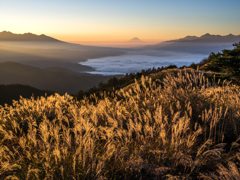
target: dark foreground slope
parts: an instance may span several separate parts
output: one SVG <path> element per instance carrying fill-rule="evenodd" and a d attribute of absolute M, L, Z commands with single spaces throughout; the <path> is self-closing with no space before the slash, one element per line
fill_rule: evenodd
<path fill-rule="evenodd" d="M 39 69 L 41 68 L 34 67 L 13 62 L 5 62 L 0 64 L 0 84 L 18 84 L 29 85 L 39 89 L 44 89 L 48 90 L 55 91 L 62 94 L 66 93 L 73 94 L 77 93 L 80 90 L 85 90 L 90 88 L 98 84 L 102 81 L 105 82 L 111 77 L 105 76 L 95 75 L 91 75 L 87 74 L 74 72 L 70 70 L 63 68 L 56 68 L 58 67 L 53 68 Z"/>
<path fill-rule="evenodd" d="M 43 97 L 51 95 L 55 94 L 54 93 L 53 91 L 41 90 L 35 88 L 27 85 L 16 84 L 13 84 L 9 85 L 0 85 L 0 105 L 9 104 L 9 105 L 12 104 L 13 100 L 18 101 L 20 98 L 21 95 L 24 98 L 30 99 L 32 97 L 36 98 L 39 97 L 43 96 Z"/>

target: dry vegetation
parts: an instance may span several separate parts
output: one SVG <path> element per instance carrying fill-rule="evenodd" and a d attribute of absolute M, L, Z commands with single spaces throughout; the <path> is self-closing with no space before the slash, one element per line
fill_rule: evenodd
<path fill-rule="evenodd" d="M 240 165 L 239 140 L 240 130 L 239 115 L 240 117 L 239 87 L 226 82 L 216 83 L 205 78 L 201 72 L 197 71 L 188 72 L 183 70 L 176 75 L 169 74 L 160 82 L 156 81 L 152 82 L 151 78 L 145 77 L 139 82 L 113 93 L 111 97 L 95 98 L 95 103 L 89 103 L 88 99 L 78 102 L 68 95 L 63 96 L 57 95 L 35 100 L 21 99 L 19 102 L 15 101 L 12 106 L 0 107 L 0 179 L 73 179 L 77 180 L 84 179 L 240 179 L 239 169 Z"/>

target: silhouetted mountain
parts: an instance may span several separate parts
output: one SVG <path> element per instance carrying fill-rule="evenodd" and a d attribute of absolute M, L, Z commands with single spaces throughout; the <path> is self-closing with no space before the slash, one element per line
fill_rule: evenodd
<path fill-rule="evenodd" d="M 226 36 L 216 35 L 212 35 L 208 33 L 199 37 L 195 36 L 186 36 L 186 37 L 174 40 L 167 41 L 159 43 L 159 44 L 142 47 L 142 49 L 155 50 L 178 51 L 181 52 L 195 53 L 208 54 L 212 52 L 218 52 L 224 49 L 232 48 L 232 44 L 240 41 L 240 35 L 237 36 L 230 34 Z"/>
<path fill-rule="evenodd" d="M 45 34 L 39 35 L 40 36 L 31 33 L 19 34 L 15 34 L 8 31 L 2 31 L 4 32 L 0 32 L 0 41 L 32 41 L 49 42 L 62 42 L 58 40 L 48 36 L 44 35 Z"/>
<path fill-rule="evenodd" d="M 217 35 L 212 35 L 208 33 L 205 34 L 199 37 L 195 36 L 187 36 L 184 38 L 179 39 L 175 40 L 167 41 L 165 42 L 194 42 L 211 43 L 234 43 L 236 40 L 236 42 L 240 41 L 240 35 L 236 36 L 231 34 L 225 36 Z"/>
<path fill-rule="evenodd" d="M 197 36 L 186 36 L 186 37 L 175 40 L 165 41 L 168 42 L 176 42 L 188 40 L 194 40 L 198 38 Z"/>
<path fill-rule="evenodd" d="M 79 73 L 63 68 L 58 68 L 58 67 L 42 69 L 37 67 L 34 67 L 13 62 L 4 62 L 0 64 L 0 84 L 20 84 L 29 85 L 39 89 L 45 89 L 55 91 L 62 94 L 66 93 L 73 94 L 81 90 L 85 90 L 99 84 L 101 81 L 105 82 L 112 77 L 97 75 L 92 75 L 84 73 Z"/>
<path fill-rule="evenodd" d="M 54 94 L 56 92 L 45 90 L 40 90 L 33 87 L 27 85 L 15 84 L 12 84 L 8 85 L 0 85 L 0 105 L 2 105 L 2 107 L 5 103 L 11 105 L 13 101 L 13 100 L 18 101 L 20 98 L 21 95 L 24 98 L 31 98 L 32 96 L 35 98 L 42 96 L 48 95 L 47 96 Z"/>
<path fill-rule="evenodd" d="M 140 38 L 135 37 L 130 40 L 126 42 L 128 43 L 142 43 L 144 42 L 139 39 Z"/>

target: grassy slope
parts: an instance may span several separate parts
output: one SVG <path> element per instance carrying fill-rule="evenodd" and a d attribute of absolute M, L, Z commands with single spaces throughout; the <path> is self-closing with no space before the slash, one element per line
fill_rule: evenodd
<path fill-rule="evenodd" d="M 1 171 L 0 178 L 13 177 L 20 179 L 33 178 L 43 179 L 47 177 L 54 179 L 180 179 L 203 178 L 213 179 L 214 177 L 219 179 L 240 178 L 239 171 L 239 144 L 240 127 L 239 118 L 240 106 L 239 101 L 240 87 L 226 83 L 219 85 L 205 78 L 202 73 L 195 71 L 172 69 L 164 72 L 168 75 L 161 80 L 157 79 L 153 83 L 151 78 L 142 76 L 141 80 L 115 92 L 109 97 L 95 98 L 95 104 L 90 103 L 87 99 L 78 102 L 68 95 L 62 96 L 57 95 L 37 100 L 30 100 L 22 99 L 11 107 L 6 107 L 1 109 L 0 133 L 2 150 L 0 155 Z"/>

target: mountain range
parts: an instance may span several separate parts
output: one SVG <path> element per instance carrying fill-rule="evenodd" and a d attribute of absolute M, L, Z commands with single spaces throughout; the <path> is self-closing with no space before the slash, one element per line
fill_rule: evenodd
<path fill-rule="evenodd" d="M 7 31 L 2 31 L 4 32 L 0 32 L 0 45 L 10 46 L 15 47 L 36 48 L 47 49 L 61 49 L 75 51 L 96 51 L 100 52 L 101 51 L 107 53 L 119 55 L 120 51 L 123 55 L 124 51 L 129 51 L 129 49 L 115 48 L 107 47 L 89 46 L 65 42 L 45 35 L 44 34 L 40 35 L 36 35 L 31 33 L 19 34 L 15 34 L 11 32 Z M 207 33 L 199 37 L 195 36 L 187 36 L 183 38 L 165 41 L 161 42 L 157 44 L 144 46 L 139 49 L 159 50 L 182 51 L 186 51 L 192 53 L 201 52 L 205 52 L 208 50 L 205 48 L 216 50 L 231 46 L 234 43 L 240 41 L 240 35 L 236 35 L 230 34 L 225 36 L 217 35 L 212 35 Z M 135 37 L 130 40 L 126 43 L 140 44 L 144 42 L 137 37 Z M 198 48 L 200 50 L 195 50 Z"/>
<path fill-rule="evenodd" d="M 195 36 L 186 36 L 186 37 L 174 40 L 166 41 L 167 42 L 195 42 L 198 43 L 196 42 L 208 43 L 206 42 L 211 43 L 232 43 L 236 41 L 240 41 L 240 35 L 236 35 L 230 34 L 225 36 L 217 35 L 212 35 L 208 33 L 205 34 L 199 37 Z"/>
<path fill-rule="evenodd" d="M 61 49 L 77 51 L 112 51 L 112 52 L 116 51 L 120 51 L 122 49 L 116 48 L 106 47 L 90 46 L 77 44 L 65 42 L 51 37 L 43 34 L 42 35 L 38 35 L 30 33 L 20 34 L 15 34 L 11 32 L 7 31 L 2 31 L 4 32 L 0 32 L 0 45 L 10 46 L 15 47 L 36 48 L 47 49 Z"/>
<path fill-rule="evenodd" d="M 218 52 L 222 50 L 223 49 L 230 49 L 232 48 L 232 44 L 240 41 L 240 35 L 234 35 L 230 34 L 225 36 L 217 35 L 212 35 L 208 33 L 205 34 L 199 37 L 195 36 L 187 36 L 183 38 L 172 40 L 166 41 L 153 45 L 149 45 L 141 48 L 141 49 L 150 50 L 162 50 L 169 51 L 195 53 L 204 54 L 208 54 L 212 52 Z"/>
<path fill-rule="evenodd" d="M 31 33 L 17 34 L 15 34 L 11 32 L 8 31 L 4 31 L 0 33 L 0 41 L 31 41 L 44 42 L 42 41 L 47 42 L 61 42 L 61 41 L 45 35 L 44 34 L 40 35 L 36 35 Z"/>

